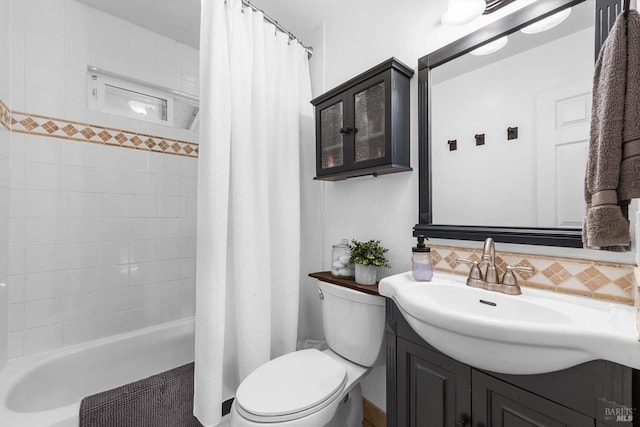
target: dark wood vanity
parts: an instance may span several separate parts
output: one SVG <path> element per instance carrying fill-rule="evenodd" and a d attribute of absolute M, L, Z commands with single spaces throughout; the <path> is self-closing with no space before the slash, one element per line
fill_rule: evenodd
<path fill-rule="evenodd" d="M 387 427 L 432 426 L 436 427 L 470 426 L 477 427 L 566 426 L 571 427 L 640 426 L 640 414 L 635 414 L 640 407 L 640 371 L 614 363 L 601 360 L 585 363 L 565 370 L 535 375 L 509 375 L 481 370 L 455 360 L 435 349 L 416 334 L 399 312 L 394 302 L 388 299 L 386 307 L 386 321 L 385 342 L 387 354 Z"/>

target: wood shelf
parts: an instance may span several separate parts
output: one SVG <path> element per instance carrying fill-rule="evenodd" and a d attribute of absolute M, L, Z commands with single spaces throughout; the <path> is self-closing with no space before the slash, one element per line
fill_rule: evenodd
<path fill-rule="evenodd" d="M 363 285 L 357 284 L 353 278 L 338 278 L 333 276 L 330 271 L 320 272 L 310 273 L 309 276 L 318 280 L 329 283 L 349 288 L 360 291 L 364 293 L 375 295 L 380 295 L 378 291 L 378 282 L 374 285 Z"/>

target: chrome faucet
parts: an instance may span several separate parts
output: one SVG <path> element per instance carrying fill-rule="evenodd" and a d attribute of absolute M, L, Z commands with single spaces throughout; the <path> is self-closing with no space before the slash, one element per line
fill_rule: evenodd
<path fill-rule="evenodd" d="M 487 265 L 484 274 L 484 278 L 485 282 L 490 283 L 499 283 L 497 270 L 495 264 L 495 244 L 492 238 L 487 238 L 484 243 L 482 256 L 481 259 L 481 263 L 486 263 Z"/>
<path fill-rule="evenodd" d="M 466 282 L 468 286 L 485 289 L 491 291 L 499 292 L 511 295 L 521 295 L 521 287 L 517 284 L 517 278 L 513 271 L 524 271 L 533 273 L 534 269 L 530 267 L 514 266 L 507 266 L 500 282 L 499 275 L 495 262 L 496 257 L 495 252 L 495 244 L 492 238 L 487 238 L 484 243 L 482 256 L 480 262 L 461 258 L 457 258 L 457 262 L 462 262 L 472 265 Z M 481 264 L 486 264 L 486 268 L 483 272 L 480 268 Z"/>

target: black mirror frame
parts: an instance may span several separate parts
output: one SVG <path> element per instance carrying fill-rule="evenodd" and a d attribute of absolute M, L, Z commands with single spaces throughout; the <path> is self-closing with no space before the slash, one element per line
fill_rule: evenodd
<path fill-rule="evenodd" d="M 539 228 L 443 225 L 432 223 L 431 134 L 431 116 L 430 112 L 431 102 L 431 69 L 465 54 L 482 45 L 525 27 L 533 21 L 547 17 L 563 9 L 583 2 L 586 0 L 540 0 L 515 12 L 419 59 L 418 74 L 419 178 L 419 223 L 414 226 L 414 236 L 423 235 L 433 238 L 480 241 L 491 236 L 496 242 L 581 248 L 583 246 L 581 228 Z"/>

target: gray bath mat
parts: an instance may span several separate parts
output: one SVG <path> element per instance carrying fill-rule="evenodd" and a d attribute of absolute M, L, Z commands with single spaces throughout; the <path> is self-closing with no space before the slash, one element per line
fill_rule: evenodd
<path fill-rule="evenodd" d="M 84 398 L 80 406 L 80 427 L 202 427 L 196 418 L 192 415 L 194 363 L 185 365 L 142 380 Z"/>

